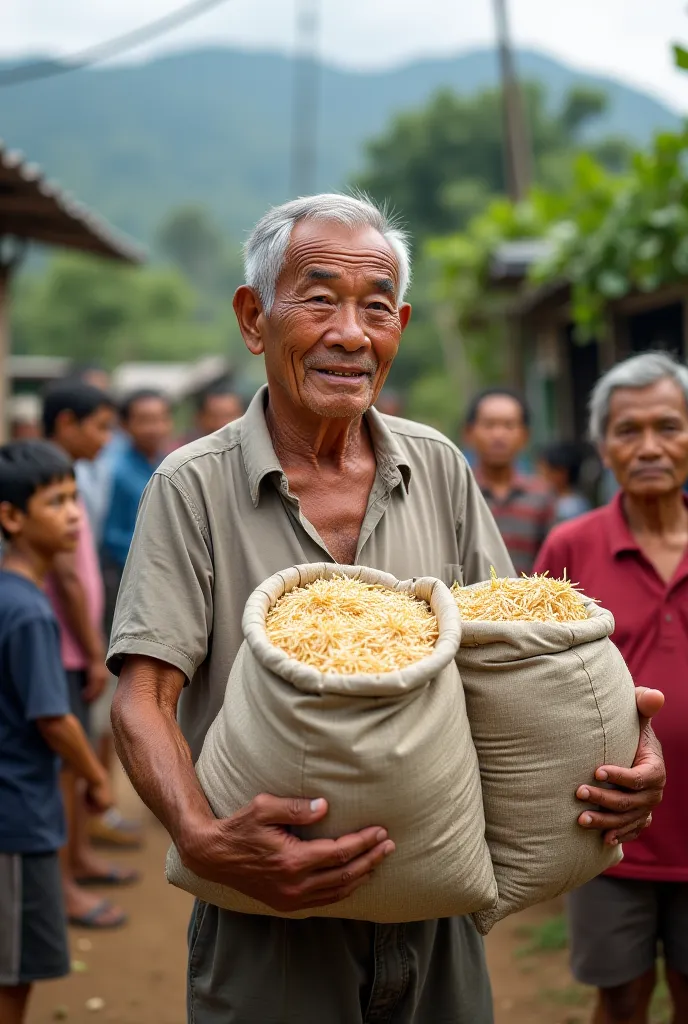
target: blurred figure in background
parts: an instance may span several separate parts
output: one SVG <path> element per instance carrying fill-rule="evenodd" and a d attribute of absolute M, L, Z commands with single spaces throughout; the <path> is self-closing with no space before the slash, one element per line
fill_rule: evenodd
<path fill-rule="evenodd" d="M 10 397 L 8 402 L 9 440 L 26 440 L 40 438 L 42 433 L 41 426 L 41 405 L 40 400 L 35 394 L 18 394 Z"/>
<path fill-rule="evenodd" d="M 104 661 L 105 643 L 103 628 L 104 591 L 99 562 L 88 516 L 83 514 L 75 552 L 57 556 L 45 588 L 60 625 L 61 655 L 67 677 L 71 709 L 87 735 L 91 735 L 90 708 L 105 687 L 108 677 Z M 88 813 L 83 786 L 69 767 L 62 771 L 62 786 L 67 822 L 68 844 L 60 854 L 67 915 L 72 924 L 94 928 L 110 928 L 122 924 L 126 918 L 120 909 L 86 891 L 83 886 L 128 884 L 136 879 L 136 873 L 123 871 L 95 856 L 88 841 Z M 45 436 L 56 444 L 72 461 L 95 459 L 109 438 L 114 414 L 113 404 L 107 394 L 88 384 L 72 379 L 53 385 L 44 395 L 43 422 Z"/>
<path fill-rule="evenodd" d="M 578 488 L 579 479 L 584 459 L 584 454 L 580 445 L 573 442 L 555 442 L 548 445 L 542 450 L 538 463 L 538 471 L 546 485 L 555 494 L 555 522 L 560 523 L 576 517 L 590 510 L 590 502 Z"/>
<path fill-rule="evenodd" d="M 663 687 L 668 706 L 653 722 L 664 751 L 668 779 L 663 801 L 653 810 L 654 825 L 624 849 L 624 861 L 568 896 L 572 970 L 578 981 L 600 989 L 593 1024 L 646 1024 L 656 978 L 656 963 L 661 943 L 676 1024 L 688 1022 L 688 747 L 688 502 L 682 490 L 688 477 L 688 370 L 666 354 L 650 353 L 632 358 L 614 367 L 595 385 L 590 406 L 590 434 L 621 489 L 608 504 L 552 531 L 537 560 L 536 570 L 559 578 L 565 573 L 613 614 L 617 626 L 612 638 L 624 656 L 637 686 Z M 595 804 L 595 790 L 582 786 L 577 795 Z"/>
<path fill-rule="evenodd" d="M 199 438 L 214 433 L 242 416 L 245 410 L 243 400 L 233 389 L 229 381 L 220 381 L 203 390 L 197 399 L 194 429 L 188 434 L 182 443 L 188 443 Z"/>
<path fill-rule="evenodd" d="M 475 454 L 474 474 L 499 528 L 518 575 L 531 572 L 535 558 L 555 518 L 554 501 L 547 487 L 537 478 L 517 471 L 517 463 L 529 440 L 529 412 L 524 400 L 516 393 L 506 388 L 494 387 L 479 393 L 472 401 L 467 412 L 465 437 Z"/>
<path fill-rule="evenodd" d="M 404 411 L 402 397 L 398 392 L 388 388 L 384 388 L 380 394 L 375 404 L 377 411 L 383 414 L 394 416 L 402 416 Z"/>
<path fill-rule="evenodd" d="M 161 392 L 151 389 L 142 389 L 130 395 L 121 406 L 121 424 L 126 441 L 114 457 L 109 503 L 103 534 L 103 552 L 109 568 L 114 568 L 116 575 L 120 578 L 125 565 L 134 530 L 139 503 L 145 487 L 162 460 L 169 451 L 173 425 L 170 402 Z"/>
<path fill-rule="evenodd" d="M 97 550 L 101 555 L 105 520 L 109 506 L 115 457 L 126 443 L 125 436 L 120 427 L 113 408 L 113 428 L 108 441 L 94 459 L 80 459 L 74 464 L 79 493 L 86 510 Z M 119 848 L 124 847 L 135 848 L 141 845 L 140 826 L 135 822 L 126 820 L 115 805 L 102 814 L 88 816 L 88 835 L 94 841 Z M 116 762 L 110 720 L 110 709 L 116 681 L 110 674 L 102 693 L 92 704 L 90 710 L 91 737 L 102 764 L 112 776 Z M 99 363 L 73 365 L 66 381 L 79 381 L 107 392 L 110 386 L 110 376 Z M 108 603 L 106 599 L 103 625 L 106 643 L 109 639 Z"/>
<path fill-rule="evenodd" d="M 166 397 L 156 390 L 144 389 L 131 394 L 124 402 L 120 411 L 121 437 L 115 450 L 110 452 L 108 498 L 102 532 L 101 558 L 105 588 L 105 633 L 109 639 L 118 591 L 133 532 L 140 499 L 151 476 L 169 450 L 173 424 L 170 405 Z M 116 807 L 101 816 L 90 818 L 90 835 L 95 842 L 109 846 L 134 849 L 143 843 L 139 823 L 124 818 Z M 117 762 L 110 722 L 110 710 L 117 680 L 110 675 L 103 696 L 98 704 L 95 725 L 99 734 L 99 755 L 106 768 L 112 773 Z"/>

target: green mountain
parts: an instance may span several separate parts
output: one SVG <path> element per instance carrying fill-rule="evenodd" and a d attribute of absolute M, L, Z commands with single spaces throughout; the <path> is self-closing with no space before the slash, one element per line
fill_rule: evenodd
<path fill-rule="evenodd" d="M 293 62 L 282 55 L 219 48 L 190 51 L 157 58 L 144 64 L 85 70 L 0 90 L 0 136 L 45 168 L 49 175 L 137 238 L 148 239 L 169 207 L 193 201 L 207 204 L 222 226 L 237 234 L 243 232 L 268 204 L 288 198 Z M 450 59 L 418 61 L 392 70 L 362 73 L 328 66 L 321 67 L 318 125 L 318 189 L 341 188 L 362 163 L 364 141 L 382 131 L 395 112 L 420 105 L 441 86 L 468 93 L 496 84 L 497 68 L 493 51 L 475 50 Z M 676 127 L 679 116 L 655 99 L 617 81 L 584 74 L 539 53 L 526 51 L 518 55 L 522 77 L 541 82 L 554 105 L 573 84 L 602 87 L 609 97 L 609 111 L 597 124 L 599 134 L 620 134 L 642 144 L 656 129 Z"/>

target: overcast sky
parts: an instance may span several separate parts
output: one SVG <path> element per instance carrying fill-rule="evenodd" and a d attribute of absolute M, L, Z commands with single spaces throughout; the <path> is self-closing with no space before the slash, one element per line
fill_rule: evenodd
<path fill-rule="evenodd" d="M 688 16 L 684 0 L 510 0 L 511 31 L 517 44 L 540 49 L 581 68 L 606 73 L 649 90 L 678 109 L 688 111 L 688 75 L 672 70 L 669 49 L 671 41 L 683 41 L 688 47 Z M 321 49 L 324 59 L 348 66 L 382 67 L 404 62 L 415 57 L 449 53 L 493 42 L 492 0 L 345 0 L 321 0 L 322 16 Z M 180 0 L 0 0 L 0 53 L 4 56 L 37 53 L 67 54 L 133 28 L 182 5 Z M 227 0 L 224 5 L 128 56 L 128 61 L 193 45 L 224 43 L 259 48 L 289 50 L 293 47 L 296 0 Z"/>

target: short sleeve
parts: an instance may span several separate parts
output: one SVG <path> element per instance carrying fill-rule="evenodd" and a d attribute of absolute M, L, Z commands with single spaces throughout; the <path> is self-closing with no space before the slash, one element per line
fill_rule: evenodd
<path fill-rule="evenodd" d="M 459 521 L 457 523 L 457 536 L 463 572 L 463 583 L 467 585 L 488 580 L 493 566 L 498 576 L 511 577 L 516 574 L 506 547 L 491 512 L 469 467 L 464 460 L 465 489 Z"/>
<path fill-rule="evenodd" d="M 165 474 L 157 473 L 152 478 L 142 498 L 132 542 L 121 582 L 114 618 L 108 666 L 113 673 L 119 674 L 125 655 L 136 654 L 156 658 L 181 670 L 190 681 L 206 656 L 213 617 L 213 567 L 209 539 L 202 515 L 185 492 Z"/>
<path fill-rule="evenodd" d="M 67 683 L 61 659 L 58 630 L 55 623 L 45 616 L 24 622 L 12 631 L 8 640 L 9 666 L 16 691 L 23 706 L 26 719 L 31 721 L 42 718 L 63 716 L 70 712 L 70 707 Z"/>

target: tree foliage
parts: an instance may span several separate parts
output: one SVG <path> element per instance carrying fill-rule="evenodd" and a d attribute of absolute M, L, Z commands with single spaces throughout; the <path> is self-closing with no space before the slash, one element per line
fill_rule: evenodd
<path fill-rule="evenodd" d="M 503 134 L 501 92 L 493 89 L 466 98 L 445 90 L 437 93 L 424 108 L 399 114 L 385 133 L 367 144 L 367 167 L 356 183 L 376 198 L 388 202 L 403 215 L 416 238 L 449 234 L 461 229 L 497 195 L 504 193 Z M 629 151 L 625 142 L 610 137 L 594 144 L 584 139 L 589 125 L 607 109 L 605 94 L 583 86 L 570 91 L 558 111 L 552 111 L 540 86 L 528 85 L 524 90 L 536 181 L 544 187 L 561 189 L 571 184 L 571 165 L 576 153 L 584 149 L 598 156 L 602 163 L 617 171 L 625 163 Z"/>
<path fill-rule="evenodd" d="M 634 154 L 628 173 L 615 179 L 590 161 L 580 168 L 575 202 L 570 203 L 568 216 L 557 224 L 550 236 L 553 244 L 552 256 L 534 271 L 537 280 L 545 281 L 564 276 L 573 283 L 572 311 L 579 338 L 583 340 L 600 335 L 605 326 L 604 313 L 606 304 L 634 291 L 650 292 L 688 275 L 688 129 L 683 132 L 659 134 L 649 150 Z"/>

